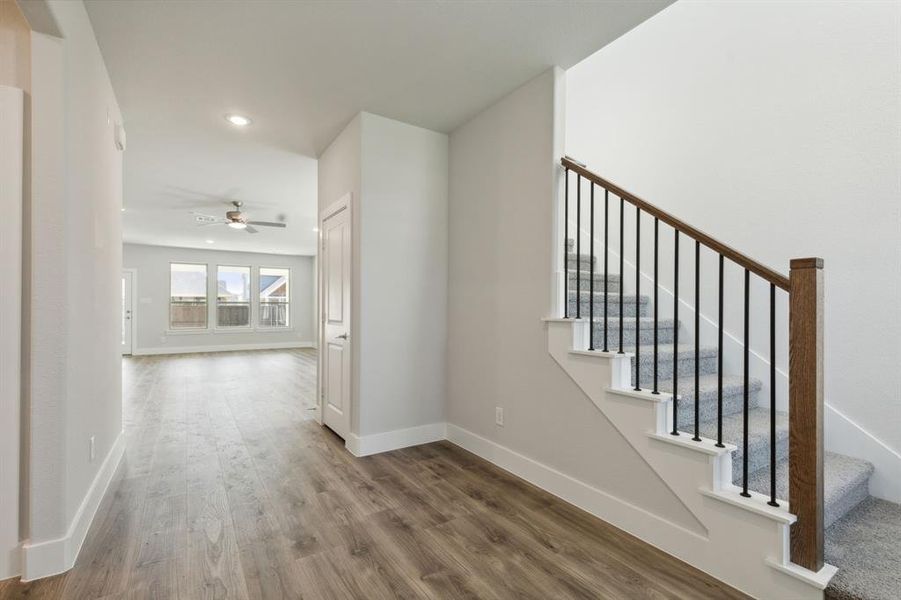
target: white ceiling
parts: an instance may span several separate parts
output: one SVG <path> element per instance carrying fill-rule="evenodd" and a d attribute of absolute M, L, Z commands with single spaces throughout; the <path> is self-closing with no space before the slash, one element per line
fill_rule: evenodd
<path fill-rule="evenodd" d="M 315 252 L 316 190 L 316 157 L 358 111 L 363 110 L 447 133 L 488 105 L 552 65 L 570 67 L 671 3 L 670 0 L 486 2 L 351 0 L 329 2 L 268 0 L 223 1 L 85 0 L 124 117 L 128 140 L 125 162 L 124 239 L 130 242 L 309 255 Z M 222 196 L 243 201 L 251 219 L 271 221 L 284 214 L 288 226 L 285 230 L 265 229 L 254 235 L 220 226 L 197 227 L 189 210 L 225 212 L 227 203 L 209 196 Z M 223 120 L 227 112 L 238 112 L 254 119 L 251 126 L 240 131 Z"/>

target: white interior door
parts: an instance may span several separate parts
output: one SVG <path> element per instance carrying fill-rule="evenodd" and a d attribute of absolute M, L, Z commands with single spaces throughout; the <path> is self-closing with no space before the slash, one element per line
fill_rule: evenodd
<path fill-rule="evenodd" d="M 134 294 L 133 284 L 134 280 L 133 272 L 129 271 L 122 271 L 122 316 L 121 351 L 123 355 L 131 355 L 133 352 L 133 326 L 134 308 L 133 304 Z"/>
<path fill-rule="evenodd" d="M 350 306 L 351 298 L 351 226 L 349 201 L 344 201 L 341 207 L 324 218 L 320 228 L 322 235 L 322 324 L 321 357 L 322 363 L 323 423 L 346 440 L 350 430 L 351 374 Z"/>

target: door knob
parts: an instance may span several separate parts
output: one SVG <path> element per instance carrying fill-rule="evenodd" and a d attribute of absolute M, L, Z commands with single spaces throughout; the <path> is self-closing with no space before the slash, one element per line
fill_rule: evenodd
<path fill-rule="evenodd" d="M 336 339 L 340 339 L 347 340 L 348 338 L 348 334 L 344 333 L 346 334 L 339 335 Z"/>

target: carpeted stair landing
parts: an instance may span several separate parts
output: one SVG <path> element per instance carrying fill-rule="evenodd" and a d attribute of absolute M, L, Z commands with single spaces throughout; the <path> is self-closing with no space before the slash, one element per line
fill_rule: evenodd
<path fill-rule="evenodd" d="M 901 506 L 869 497 L 868 484 L 874 467 L 866 461 L 827 452 L 824 463 L 826 561 L 840 569 L 826 590 L 826 597 L 835 600 L 901 600 Z M 694 430 L 694 346 L 679 344 L 678 351 L 672 346 L 674 328 L 679 325 L 670 319 L 660 319 L 658 325 L 658 390 L 671 393 L 673 373 L 679 372 L 678 430 L 690 438 Z M 639 345 L 639 371 L 642 388 L 652 388 L 653 332 L 652 306 L 647 295 L 636 296 L 633 291 L 623 293 L 623 351 L 634 354 L 636 339 Z M 769 407 L 758 398 L 762 382 L 751 379 L 749 387 L 749 489 L 767 495 L 770 491 L 769 445 Z M 739 447 L 732 455 L 734 485 L 742 486 L 743 379 L 737 374 L 724 372 L 723 440 Z M 707 438 L 716 439 L 717 388 L 717 348 L 701 346 L 699 357 L 699 434 Z M 595 349 L 602 350 L 604 330 L 603 301 L 606 296 L 608 307 L 608 350 L 619 351 L 619 308 L 620 276 L 610 273 L 605 295 L 604 274 L 594 272 Z M 776 494 L 781 503 L 788 500 L 788 418 L 784 413 L 776 413 Z M 578 297 L 580 317 L 588 318 L 590 257 L 584 255 L 579 258 L 581 293 L 576 290 L 576 255 L 571 253 L 568 294 L 569 316 L 575 316 Z M 634 386 L 636 361 L 633 355 L 632 364 Z"/>
<path fill-rule="evenodd" d="M 826 598 L 830 600 L 898 600 L 901 596 L 901 505 L 870 497 L 861 502 L 855 509 L 834 523 L 825 533 L 825 559 L 829 563 L 840 567 L 826 591 Z"/>

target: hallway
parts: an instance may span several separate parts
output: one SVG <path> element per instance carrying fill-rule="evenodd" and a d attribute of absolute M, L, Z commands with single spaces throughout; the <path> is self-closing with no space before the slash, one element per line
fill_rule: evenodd
<path fill-rule="evenodd" d="M 444 441 L 357 460 L 344 449 L 341 440 L 314 422 L 316 355 L 312 349 L 131 357 L 123 360 L 127 447 L 125 459 L 99 510 L 76 565 L 69 573 L 28 584 L 0 583 L 0 597 L 91 599 L 148 598 L 624 598 L 740 598 L 744 595 Z"/>

